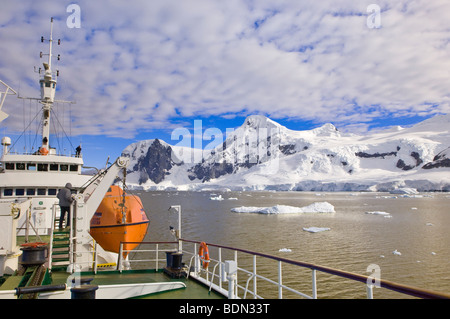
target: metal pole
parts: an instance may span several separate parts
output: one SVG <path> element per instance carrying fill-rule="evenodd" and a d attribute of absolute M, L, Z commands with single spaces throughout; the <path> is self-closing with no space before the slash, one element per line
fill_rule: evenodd
<path fill-rule="evenodd" d="M 256 268 L 256 255 L 253 255 L 253 272 L 254 276 L 253 281 L 253 285 L 254 299 L 257 299 L 257 285 Z"/>
<path fill-rule="evenodd" d="M 156 244 L 156 262 L 155 269 L 157 272 L 158 268 L 158 262 L 159 250 L 159 246 L 160 245 Z"/>
<path fill-rule="evenodd" d="M 182 206 L 178 205 L 178 233 L 178 249 L 181 254 L 182 252 L 182 241 L 179 239 L 183 238 L 181 236 L 181 207 Z"/>
<path fill-rule="evenodd" d="M 222 271 L 223 273 L 222 255 L 222 248 L 218 248 L 219 267 L 219 287 L 221 290 L 222 286 L 222 281 L 225 279 L 221 276 L 223 275 Z"/>
<path fill-rule="evenodd" d="M 123 243 L 121 242 L 120 244 L 118 260 L 118 267 L 119 272 L 122 272 L 123 266 L 122 268 L 122 263 L 123 247 Z"/>
<path fill-rule="evenodd" d="M 367 298 L 369 299 L 373 299 L 373 285 L 367 285 Z"/>
<path fill-rule="evenodd" d="M 312 269 L 312 295 L 313 299 L 317 299 L 317 291 L 316 274 L 316 270 L 314 269 Z"/>
<path fill-rule="evenodd" d="M 279 299 L 282 299 L 282 268 L 281 261 L 278 261 L 278 281 L 279 285 L 278 296 Z"/>

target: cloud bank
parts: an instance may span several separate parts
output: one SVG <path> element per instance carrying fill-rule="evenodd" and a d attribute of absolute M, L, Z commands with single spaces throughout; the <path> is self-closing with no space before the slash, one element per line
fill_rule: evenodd
<path fill-rule="evenodd" d="M 39 66 L 39 52 L 48 50 L 39 40 L 41 35 L 48 36 L 50 15 L 55 17 L 54 38 L 61 38 L 63 44 L 54 50 L 63 58 L 54 66 L 60 70 L 58 98 L 77 101 L 72 107 L 71 133 L 131 137 L 142 131 L 173 127 L 185 117 L 231 116 L 260 113 L 276 119 L 291 118 L 319 122 L 331 122 L 352 127 L 363 126 L 374 119 L 450 112 L 450 22 L 448 15 L 450 4 L 447 0 L 423 0 L 377 1 L 382 25 L 378 28 L 369 28 L 367 7 L 375 1 L 293 1 L 236 0 L 218 1 L 211 0 L 117 1 L 77 1 L 81 11 L 81 28 L 69 28 L 66 23 L 68 1 L 18 1 L 5 0 L 0 13 L 0 77 L 25 96 L 38 96 L 38 76 L 32 72 L 34 66 Z M 3 108 L 11 116 L 4 122 L 8 127 L 20 129 L 23 121 L 21 117 L 22 102 L 13 102 Z"/>

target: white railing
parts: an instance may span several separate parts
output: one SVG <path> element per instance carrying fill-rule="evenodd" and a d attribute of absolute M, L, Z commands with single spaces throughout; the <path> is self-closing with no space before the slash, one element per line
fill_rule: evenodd
<path fill-rule="evenodd" d="M 255 252 L 242 249 L 213 244 L 207 244 L 211 251 L 209 255 L 216 258 L 211 258 L 208 269 L 202 269 L 200 265 L 200 259 L 198 255 L 198 249 L 200 242 L 182 239 L 183 243 L 190 244 L 192 250 L 183 249 L 188 276 L 201 282 L 208 287 L 230 298 L 246 298 L 250 295 L 256 299 L 262 299 L 267 290 L 275 292 L 278 298 L 283 298 L 285 292 L 289 292 L 299 297 L 310 299 L 318 299 L 317 288 L 317 272 L 325 273 L 352 280 L 356 283 L 362 283 L 361 288 L 366 290 L 367 298 L 372 299 L 374 285 L 368 284 L 373 279 L 366 276 L 322 266 Z M 160 259 L 160 252 L 177 251 L 179 242 L 142 242 L 141 245 L 155 245 L 155 249 L 138 249 L 127 251 L 122 249 L 125 243 L 121 243 L 121 248 L 117 265 L 119 271 L 123 271 L 123 262 L 122 253 L 126 252 L 145 253 L 153 254 L 151 258 L 129 259 L 129 263 L 143 263 L 147 270 L 149 265 L 154 264 L 156 270 L 160 270 L 160 263 L 166 261 L 166 256 Z M 450 294 L 425 290 L 380 279 L 378 285 L 383 288 L 420 298 L 450 298 Z M 292 269 L 295 269 L 294 278 L 301 269 L 310 270 L 310 285 L 311 293 L 306 293 L 299 290 L 298 283 L 284 283 L 283 279 L 288 277 L 292 278 Z M 276 262 L 275 278 L 269 278 L 269 275 L 263 275 L 264 271 L 257 271 L 257 258 L 269 259 Z M 262 281 L 266 283 L 261 294 L 258 290 Z M 161 245 L 171 247 L 161 249 Z M 238 251 L 241 259 L 238 262 Z M 212 248 L 214 248 L 214 254 L 211 254 Z M 291 264 L 295 267 L 286 267 Z M 235 270 L 229 270 L 236 266 Z"/>

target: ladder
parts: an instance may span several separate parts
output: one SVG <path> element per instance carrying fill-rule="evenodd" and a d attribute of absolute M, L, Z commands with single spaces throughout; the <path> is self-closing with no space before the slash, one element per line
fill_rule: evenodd
<path fill-rule="evenodd" d="M 49 254 L 48 258 L 49 262 L 48 268 L 51 270 L 66 270 L 71 262 L 70 254 L 71 254 L 71 246 L 72 239 L 71 235 L 72 227 L 66 227 L 62 229 L 59 229 L 59 218 L 56 214 L 58 205 L 54 203 L 53 210 L 53 218 L 50 241 Z M 63 226 L 66 226 L 66 221 L 63 221 Z M 71 216 L 72 219 L 72 213 Z"/>

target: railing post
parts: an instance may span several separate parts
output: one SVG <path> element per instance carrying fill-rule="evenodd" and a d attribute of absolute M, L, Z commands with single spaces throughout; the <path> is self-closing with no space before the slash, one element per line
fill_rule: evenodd
<path fill-rule="evenodd" d="M 281 299 L 282 299 L 282 266 L 281 261 L 278 261 L 278 285 L 279 283 L 278 298 Z"/>
<path fill-rule="evenodd" d="M 99 243 L 95 242 L 94 247 L 94 264 L 93 266 L 94 270 L 94 274 L 97 274 L 98 256 L 98 244 Z"/>
<path fill-rule="evenodd" d="M 197 275 L 200 271 L 200 262 L 199 257 L 197 251 L 198 253 L 197 247 L 197 243 L 194 243 L 194 248 L 195 264 L 195 272 Z"/>
<path fill-rule="evenodd" d="M 254 274 L 253 281 L 253 285 L 254 299 L 257 299 L 257 285 L 256 268 L 256 255 L 253 255 L 253 276 Z"/>
<path fill-rule="evenodd" d="M 221 251 L 222 253 L 222 248 L 219 247 L 218 250 L 219 267 L 219 286 L 220 290 L 222 287 L 223 276 L 222 278 L 223 273 L 222 256 Z"/>
<path fill-rule="evenodd" d="M 314 269 L 312 269 L 312 297 L 313 299 L 317 299 L 317 287 L 316 274 L 316 270 Z"/>
<path fill-rule="evenodd" d="M 367 299 L 373 299 L 373 285 L 371 285 L 367 284 L 366 287 L 367 285 Z"/>
<path fill-rule="evenodd" d="M 160 268 L 157 267 L 159 266 L 158 263 L 159 250 L 159 246 L 160 245 L 156 244 L 156 260 L 155 269 L 156 271 Z"/>
<path fill-rule="evenodd" d="M 235 255 L 234 253 L 235 261 L 236 265 L 238 265 L 237 249 L 236 251 L 235 249 Z M 238 298 L 238 285 L 236 284 L 235 286 L 235 297 Z M 235 278 L 236 283 L 237 283 L 238 283 L 238 276 L 237 271 L 236 269 Z"/>
<path fill-rule="evenodd" d="M 122 264 L 123 248 L 123 244 L 121 241 L 120 245 L 118 259 L 118 269 L 121 274 L 123 268 Z"/>

